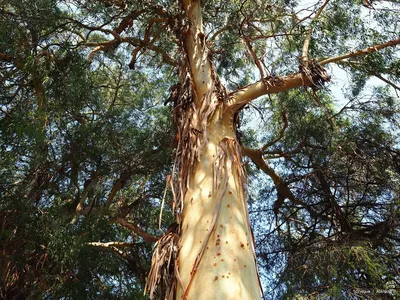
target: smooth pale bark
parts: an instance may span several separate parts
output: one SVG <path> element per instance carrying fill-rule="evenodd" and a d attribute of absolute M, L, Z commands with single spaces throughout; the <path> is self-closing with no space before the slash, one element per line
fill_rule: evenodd
<path fill-rule="evenodd" d="M 226 115 L 222 118 L 215 116 L 208 129 L 209 142 L 204 149 L 191 177 L 190 186 L 185 198 L 184 203 L 182 230 L 182 248 L 180 249 L 178 262 L 180 276 L 185 289 L 190 285 L 187 299 L 261 299 L 254 254 L 252 234 L 250 228 L 243 183 L 241 176 L 241 161 L 235 161 L 236 152 L 233 156 L 228 153 L 223 160 L 223 164 L 220 166 L 221 184 L 215 189 L 216 167 L 221 143 L 235 145 L 235 132 L 233 126 L 233 116 Z M 195 274 L 192 273 L 194 264 L 202 248 L 203 243 L 207 243 Z M 179 286 L 176 299 L 181 299 L 185 291 Z M 215 216 L 217 221 L 212 222 Z"/>
<path fill-rule="evenodd" d="M 185 42 L 186 50 L 190 64 L 191 72 L 193 76 L 197 98 L 195 99 L 197 103 L 195 103 L 199 106 L 205 94 L 212 88 L 211 69 L 210 63 L 207 56 L 205 41 L 205 37 L 203 33 L 202 15 L 200 1 L 184 0 L 183 3 L 183 7 L 190 21 L 189 33 L 187 34 Z"/>
<path fill-rule="evenodd" d="M 250 226 L 245 193 L 244 179 L 239 148 L 237 144 L 233 118 L 234 110 L 223 110 L 221 103 L 217 106 L 218 99 L 212 94 L 210 103 L 216 106 L 216 110 L 207 123 L 207 128 L 203 134 L 208 138 L 190 175 L 189 185 L 184 200 L 181 229 L 181 247 L 178 258 L 178 262 L 180 281 L 177 288 L 176 299 L 260 299 L 261 295 L 255 258 L 253 240 Z M 186 53 L 188 57 L 196 94 L 195 104 L 197 108 L 201 108 L 206 98 L 215 87 L 215 82 L 212 73 L 212 67 L 207 57 L 204 34 L 202 32 L 202 21 L 200 1 L 184 0 L 182 4 L 190 21 L 190 28 L 185 41 Z M 202 116 L 194 115 L 192 121 L 194 128 L 198 119 Z"/>
<path fill-rule="evenodd" d="M 276 78 L 274 83 L 269 84 L 262 81 L 257 82 L 247 86 L 245 86 L 234 92 L 230 94 L 230 98 L 228 106 L 232 108 L 232 109 L 236 109 L 244 106 L 244 105 L 257 98 L 264 95 L 277 93 L 285 91 L 303 86 L 312 86 L 311 82 L 304 76 L 300 73 L 296 73 L 298 74 L 289 75 Z"/>

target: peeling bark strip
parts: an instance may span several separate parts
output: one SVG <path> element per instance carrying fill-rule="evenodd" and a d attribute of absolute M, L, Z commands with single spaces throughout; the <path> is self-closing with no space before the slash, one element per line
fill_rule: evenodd
<path fill-rule="evenodd" d="M 204 147 L 207 143 L 207 125 L 208 121 L 213 115 L 221 102 L 216 99 L 212 94 L 221 89 L 216 87 L 213 81 L 210 89 L 204 94 L 200 103 L 196 105 L 197 92 L 193 89 L 194 83 L 190 71 L 187 64 L 181 66 L 180 77 L 183 78 L 183 83 L 174 86 L 171 92 L 171 99 L 174 105 L 173 112 L 173 118 L 177 128 L 179 138 L 174 169 L 178 169 L 177 187 L 175 203 L 175 211 L 179 224 L 180 214 L 182 211 L 183 199 L 189 185 L 190 176 L 193 167 L 199 160 L 201 152 Z"/>
<path fill-rule="evenodd" d="M 330 77 L 327 72 L 323 67 L 313 60 L 308 60 L 306 61 L 302 61 L 299 67 L 300 71 L 307 79 L 307 81 L 311 82 L 313 88 L 322 88 L 324 84 L 325 83 L 330 81 Z M 306 83 L 302 85 L 306 86 Z"/>
<path fill-rule="evenodd" d="M 155 290 L 157 285 L 161 291 L 161 295 L 166 295 L 164 299 L 173 300 L 175 296 L 176 286 L 178 281 L 182 285 L 179 275 L 176 263 L 179 247 L 179 235 L 174 232 L 169 232 L 161 238 L 154 246 L 151 267 L 145 287 L 145 292 L 148 291 L 150 300 L 154 298 Z"/>
<path fill-rule="evenodd" d="M 177 183 L 173 208 L 176 214 L 177 222 L 180 223 L 180 216 L 182 209 L 184 196 L 189 185 L 190 175 L 195 164 L 199 159 L 202 150 L 207 143 L 207 131 L 208 121 L 212 118 L 218 107 L 223 106 L 226 99 L 227 93 L 225 88 L 221 83 L 212 64 L 210 52 L 205 42 L 205 37 L 201 29 L 196 27 L 201 25 L 201 21 L 197 23 L 193 22 L 193 9 L 195 12 L 195 6 L 183 3 L 183 7 L 186 7 L 187 14 L 188 19 L 182 17 L 172 25 L 172 29 L 180 42 L 182 62 L 179 69 L 179 78 L 180 82 L 172 87 L 169 100 L 173 105 L 173 120 L 177 127 L 178 143 L 173 174 L 177 170 L 177 177 L 174 182 Z M 197 3 L 198 9 L 200 8 L 199 3 Z"/>

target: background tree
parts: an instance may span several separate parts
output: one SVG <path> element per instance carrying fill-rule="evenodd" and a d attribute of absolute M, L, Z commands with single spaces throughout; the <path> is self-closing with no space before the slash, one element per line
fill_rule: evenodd
<path fill-rule="evenodd" d="M 249 177 L 250 216 L 253 222 L 256 249 L 264 292 L 272 297 L 292 299 L 301 295 L 344 297 L 357 296 L 361 289 L 385 289 L 388 282 L 399 284 L 398 120 L 399 63 L 398 4 L 392 1 L 316 1 L 310 5 L 295 1 L 116 1 L 0 0 L 0 169 L 1 259 L 0 263 L 1 297 L 6 299 L 45 298 L 141 298 L 149 268 L 152 242 L 158 241 L 149 289 L 163 297 L 173 297 L 177 288 L 180 295 L 207 297 L 201 283 L 220 287 L 210 292 L 223 292 L 224 280 L 237 280 L 250 289 L 252 300 L 258 292 L 250 232 L 242 204 L 244 182 L 240 151 Z M 211 275 L 206 274 L 206 262 L 228 247 L 217 232 L 229 210 L 241 210 L 240 227 L 226 221 L 228 228 L 242 228 L 247 242 L 240 241 L 233 254 L 247 261 L 248 277 L 243 268 L 231 274 L 218 273 L 228 261 L 220 261 Z M 212 204 L 189 210 L 192 197 L 197 205 L 203 201 L 201 194 L 194 197 L 201 168 L 215 187 L 208 198 Z M 333 77 L 329 85 L 328 72 L 320 66 L 336 64 L 350 76 L 344 94 L 339 96 L 333 86 L 340 79 Z M 182 253 L 190 248 L 191 254 L 166 270 L 161 263 L 166 254 L 177 255 L 177 241 L 182 238 Z M 204 232 L 196 234 L 196 248 L 188 242 L 193 219 L 201 208 Z M 157 291 L 152 284 L 157 283 L 157 265 L 164 276 Z M 165 209 L 158 229 L 161 202 Z M 382 83 L 372 88 L 371 77 Z M 178 267 L 183 281 L 182 285 L 176 277 Z M 180 225 L 169 226 L 176 217 Z M 162 252 L 172 245 L 172 253 Z"/>

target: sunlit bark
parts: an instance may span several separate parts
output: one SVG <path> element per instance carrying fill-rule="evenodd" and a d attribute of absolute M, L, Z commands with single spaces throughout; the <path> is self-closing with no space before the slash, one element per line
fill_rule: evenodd
<path fill-rule="evenodd" d="M 176 299 L 260 299 L 261 295 L 257 273 L 252 235 L 249 223 L 245 193 L 245 176 L 241 163 L 239 146 L 236 139 L 234 124 L 234 110 L 224 110 L 225 105 L 219 101 L 215 93 L 217 88 L 210 61 L 207 57 L 205 39 L 202 29 L 201 9 L 199 1 L 184 1 L 183 5 L 190 22 L 190 28 L 186 38 L 185 44 L 196 93 L 195 106 L 201 109 L 205 101 L 216 105 L 212 115 L 208 120 L 205 130 L 206 143 L 202 148 L 200 154 L 189 175 L 189 183 L 184 199 L 182 215 L 181 236 L 181 247 L 178 258 L 179 274 L 181 281 L 177 286 Z M 197 126 L 195 117 L 193 121 L 193 126 Z"/>
<path fill-rule="evenodd" d="M 191 177 L 190 184 L 184 203 L 182 230 L 182 247 L 179 254 L 179 270 L 184 289 L 178 287 L 177 299 L 182 299 L 183 294 L 189 299 L 260 299 L 260 294 L 254 254 L 252 234 L 250 230 L 244 186 L 243 170 L 241 164 L 233 126 L 232 116 L 225 116 L 221 119 L 216 115 L 209 127 L 209 140 Z"/>

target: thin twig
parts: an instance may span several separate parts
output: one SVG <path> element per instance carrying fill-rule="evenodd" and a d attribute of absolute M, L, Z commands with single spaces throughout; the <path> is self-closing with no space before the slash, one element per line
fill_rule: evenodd
<path fill-rule="evenodd" d="M 282 139 L 285 135 L 286 130 L 288 126 L 288 114 L 286 110 L 285 110 L 282 112 L 283 126 L 280 131 L 279 136 L 270 142 L 266 144 L 260 149 L 262 153 L 268 148 L 270 147 Z"/>

